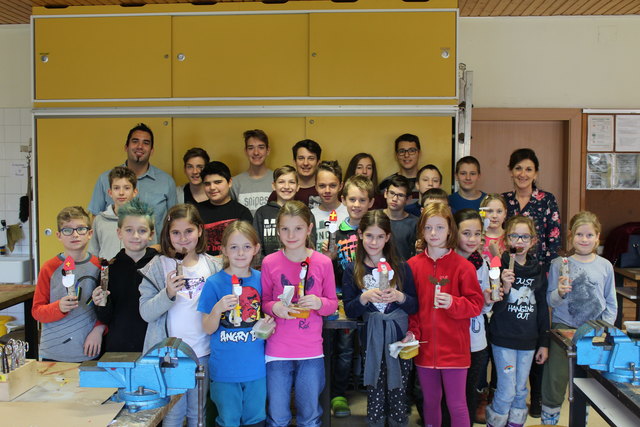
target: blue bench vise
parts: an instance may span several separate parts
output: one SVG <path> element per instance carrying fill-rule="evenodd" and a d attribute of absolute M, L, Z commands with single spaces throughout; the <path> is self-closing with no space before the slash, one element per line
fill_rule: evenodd
<path fill-rule="evenodd" d="M 132 412 L 160 407 L 168 403 L 171 395 L 180 394 L 196 387 L 196 377 L 204 368 L 198 369 L 198 359 L 191 347 L 178 338 L 167 338 L 154 346 L 143 356 L 139 353 L 106 353 L 98 360 L 83 362 L 79 369 L 79 383 L 81 387 L 118 388 L 117 392 L 111 399 L 120 402 L 124 402 L 127 409 Z"/>
<path fill-rule="evenodd" d="M 619 329 L 604 321 L 589 321 L 576 330 L 573 341 L 576 346 L 577 358 L 577 365 L 588 365 L 591 369 L 602 371 L 604 377 L 616 382 L 629 383 L 636 386 L 640 384 L 640 341 L 631 338 Z M 604 335 L 604 340 L 593 340 Z"/>

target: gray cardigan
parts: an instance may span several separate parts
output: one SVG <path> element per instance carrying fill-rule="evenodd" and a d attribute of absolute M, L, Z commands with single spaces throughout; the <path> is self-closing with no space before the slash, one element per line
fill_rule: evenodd
<path fill-rule="evenodd" d="M 139 307 L 141 316 L 148 324 L 143 349 L 143 354 L 156 344 L 168 337 L 167 314 L 169 310 L 175 302 L 175 298 L 170 299 L 165 291 L 166 285 L 166 277 L 169 271 L 175 270 L 175 260 L 162 255 L 158 255 L 151 260 L 146 266 L 139 270 L 143 278 L 139 288 L 141 294 Z M 212 276 L 223 268 L 220 258 L 204 254 Z"/>

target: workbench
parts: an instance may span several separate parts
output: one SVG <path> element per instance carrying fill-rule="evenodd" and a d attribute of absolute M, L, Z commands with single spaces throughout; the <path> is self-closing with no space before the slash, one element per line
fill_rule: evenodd
<path fill-rule="evenodd" d="M 623 318 L 623 303 L 625 299 L 629 300 L 635 304 L 635 318 L 632 320 L 640 320 L 640 305 L 638 299 L 640 296 L 640 268 L 625 268 L 615 267 L 614 269 L 616 288 L 616 294 L 618 306 L 618 313 L 615 324 L 619 328 L 621 327 Z M 624 286 L 625 279 L 635 282 L 635 287 L 628 287 Z"/>
<path fill-rule="evenodd" d="M 34 359 L 38 358 L 38 336 L 37 323 L 33 317 L 31 312 L 32 310 L 33 298 L 35 291 L 35 285 L 4 284 L 0 284 L 0 310 L 11 307 L 20 303 L 24 303 L 25 339 L 29 345 L 29 349 L 27 353 L 27 358 Z"/>
<path fill-rule="evenodd" d="M 79 363 L 49 362 L 36 362 L 37 384 L 33 388 L 9 402 L 0 402 L 0 413 L 12 422 L 1 424 L 13 427 L 57 427 L 67 427 L 92 425 L 106 425 L 122 427 L 152 427 L 158 425 L 168 411 L 182 395 L 173 395 L 169 404 L 155 409 L 131 413 L 123 407 L 124 403 L 110 402 L 110 397 L 116 389 L 112 388 L 89 388 L 79 387 L 78 376 Z"/>

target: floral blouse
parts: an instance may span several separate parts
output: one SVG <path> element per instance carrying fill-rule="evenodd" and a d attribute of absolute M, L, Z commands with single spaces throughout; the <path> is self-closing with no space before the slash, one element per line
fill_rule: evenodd
<path fill-rule="evenodd" d="M 551 261 L 559 255 L 557 253 L 561 246 L 560 212 L 555 197 L 551 193 L 543 191 L 534 186 L 532 195 L 528 203 L 520 211 L 520 206 L 516 197 L 515 191 L 506 192 L 502 194 L 507 203 L 507 218 L 520 214 L 524 216 L 530 217 L 534 220 L 538 237 L 538 244 L 536 255 L 540 263 L 549 266 Z"/>

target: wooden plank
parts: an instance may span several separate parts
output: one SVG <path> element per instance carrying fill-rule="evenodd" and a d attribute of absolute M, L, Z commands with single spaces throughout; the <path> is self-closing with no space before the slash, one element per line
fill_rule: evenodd
<path fill-rule="evenodd" d="M 37 384 L 38 380 L 36 367 L 37 363 L 35 360 L 28 360 L 25 364 L 17 368 L 6 374 L 0 374 L 0 400 L 5 402 L 10 401 L 32 388 Z"/>
<path fill-rule="evenodd" d="M 8 308 L 16 304 L 32 299 L 35 291 L 35 285 L 2 284 L 0 284 L 0 309 Z"/>

